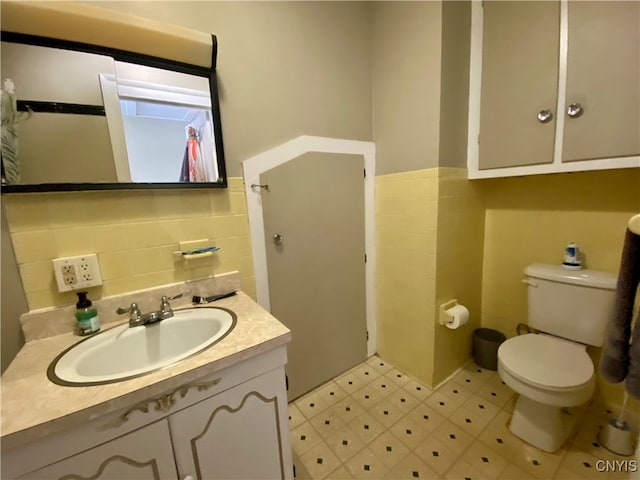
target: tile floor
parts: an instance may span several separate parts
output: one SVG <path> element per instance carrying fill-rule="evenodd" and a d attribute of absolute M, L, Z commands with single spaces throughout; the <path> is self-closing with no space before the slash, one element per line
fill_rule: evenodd
<path fill-rule="evenodd" d="M 508 430 L 507 423 L 516 399 L 511 389 L 502 383 L 496 372 L 483 369 L 471 363 L 434 392 L 376 356 L 293 402 L 289 406 L 294 462 L 297 479 L 497 479 L 625 479 L 637 478 L 638 472 L 598 472 L 596 464 L 599 460 L 630 460 L 611 453 L 597 443 L 597 433 L 611 416 L 592 405 L 580 428 L 566 447 L 553 454 L 545 453 L 522 442 Z"/>

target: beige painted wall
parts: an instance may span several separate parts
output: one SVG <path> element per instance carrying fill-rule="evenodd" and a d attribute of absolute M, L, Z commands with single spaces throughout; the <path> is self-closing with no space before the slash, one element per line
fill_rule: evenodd
<path fill-rule="evenodd" d="M 624 235 L 628 219 L 640 210 L 640 168 L 487 180 L 481 181 L 486 201 L 482 309 L 482 326 L 501 330 L 509 337 L 514 336 L 517 323 L 525 323 L 527 318 L 527 305 L 526 288 L 521 282 L 525 266 L 534 262 L 559 264 L 562 260 L 565 246 L 572 241 L 578 242 L 586 258 L 586 267 L 616 273 L 619 268 Z M 603 401 L 620 404 L 622 391 L 621 386 L 611 386 L 599 379 Z M 599 349 L 589 348 L 593 358 L 598 359 L 600 355 Z"/>
<path fill-rule="evenodd" d="M 441 45 L 442 11 L 441 2 L 376 2 L 371 5 L 373 12 L 372 33 L 373 123 L 374 139 L 376 143 L 376 170 L 378 175 L 421 170 L 438 166 L 439 148 L 440 93 L 441 71 Z"/>
<path fill-rule="evenodd" d="M 442 51 L 441 84 L 440 131 L 439 146 L 439 167 L 453 167 L 466 169 L 467 157 L 468 114 L 469 94 L 471 5 L 468 1 L 448 1 L 442 3 Z"/>
<path fill-rule="evenodd" d="M 228 175 L 241 176 L 240 161 L 301 135 L 315 135 L 360 140 L 372 140 L 371 115 L 370 32 L 369 7 L 365 2 L 200 2 L 177 1 L 156 2 L 95 2 L 99 6 L 215 34 L 218 39 L 218 75 L 224 143 Z"/>

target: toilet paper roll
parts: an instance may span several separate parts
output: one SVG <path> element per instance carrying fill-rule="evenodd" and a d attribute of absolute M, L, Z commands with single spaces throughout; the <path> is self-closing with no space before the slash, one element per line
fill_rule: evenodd
<path fill-rule="evenodd" d="M 469 310 L 465 306 L 461 305 L 456 305 L 444 311 L 446 316 L 451 318 L 445 324 L 446 327 L 450 329 L 456 329 L 463 325 L 467 323 L 469 319 Z"/>

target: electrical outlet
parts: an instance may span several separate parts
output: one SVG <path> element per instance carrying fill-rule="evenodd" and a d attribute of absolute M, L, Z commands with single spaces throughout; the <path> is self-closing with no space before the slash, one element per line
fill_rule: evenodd
<path fill-rule="evenodd" d="M 59 291 L 62 292 L 81 289 L 102 284 L 102 280 L 98 260 L 96 254 L 86 254 L 81 256 L 58 258 L 53 260 L 54 271 Z"/>

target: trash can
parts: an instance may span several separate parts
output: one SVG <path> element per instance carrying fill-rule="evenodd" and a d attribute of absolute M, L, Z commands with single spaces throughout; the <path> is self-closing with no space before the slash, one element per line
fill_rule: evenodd
<path fill-rule="evenodd" d="M 485 328 L 479 328 L 474 330 L 473 335 L 473 351 L 475 362 L 483 368 L 495 371 L 497 368 L 498 359 L 497 354 L 500 344 L 506 340 L 506 338 L 504 334 L 496 330 Z"/>

